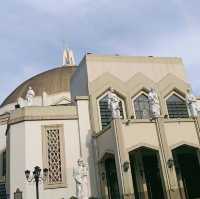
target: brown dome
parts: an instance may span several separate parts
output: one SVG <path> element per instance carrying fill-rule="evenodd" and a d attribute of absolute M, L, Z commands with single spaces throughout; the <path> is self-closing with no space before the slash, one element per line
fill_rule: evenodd
<path fill-rule="evenodd" d="M 70 79 L 72 75 L 76 69 L 76 66 L 63 66 L 47 71 L 46 71 L 31 78 L 27 80 L 20 85 L 5 99 L 1 105 L 2 106 L 12 103 L 16 102 L 19 97 L 21 97 L 25 98 L 25 96 L 29 86 L 31 86 L 35 92 L 36 96 L 41 96 L 44 91 L 48 94 L 54 94 L 54 93 L 70 91 Z"/>

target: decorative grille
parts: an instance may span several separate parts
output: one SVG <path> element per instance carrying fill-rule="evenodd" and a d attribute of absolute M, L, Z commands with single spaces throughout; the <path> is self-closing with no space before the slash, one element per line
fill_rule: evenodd
<path fill-rule="evenodd" d="M 150 117 L 150 108 L 148 98 L 146 95 L 142 94 L 141 95 L 137 97 L 134 101 L 134 106 L 136 119 L 149 119 Z"/>
<path fill-rule="evenodd" d="M 63 187 L 65 186 L 65 182 L 64 159 L 64 151 L 63 132 L 63 126 L 61 125 L 54 125 L 50 126 L 44 126 L 43 140 L 44 156 L 44 166 L 48 168 L 48 182 L 46 182 L 47 189 L 48 188 Z"/>
<path fill-rule="evenodd" d="M 99 103 L 100 111 L 101 121 L 102 129 L 103 129 L 109 125 L 111 121 L 112 115 L 111 111 L 108 108 L 108 97 L 106 94 L 106 96 L 101 99 L 100 99 Z M 120 110 L 121 119 L 122 118 L 124 118 L 124 112 L 121 98 L 120 100 L 120 104 L 119 102 Z"/>
<path fill-rule="evenodd" d="M 47 130 L 48 148 L 48 159 L 49 177 L 49 183 L 51 184 L 58 183 L 62 182 L 62 178 L 61 161 L 60 144 L 60 140 L 59 129 L 49 129 Z"/>
<path fill-rule="evenodd" d="M 171 96 L 167 99 L 166 104 L 167 102 L 167 106 L 169 117 L 170 118 L 188 118 L 189 116 L 187 107 L 186 102 L 174 94 L 174 95 Z"/>

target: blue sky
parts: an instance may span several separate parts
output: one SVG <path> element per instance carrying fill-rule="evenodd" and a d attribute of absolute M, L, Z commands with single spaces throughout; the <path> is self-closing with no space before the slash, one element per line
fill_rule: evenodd
<path fill-rule="evenodd" d="M 90 0 L 6 0 L 1 2 L 0 13 L 0 96 L 0 103 L 18 85 L 26 79 L 36 74 L 59 65 L 62 63 L 62 52 L 64 47 L 68 47 L 73 49 L 76 55 L 77 62 L 79 62 L 82 56 L 87 52 L 91 52 L 103 54 L 142 55 L 165 56 L 182 57 L 188 73 L 188 78 L 194 88 L 194 93 L 200 95 L 200 28 L 199 24 L 200 18 L 200 1 L 196 0 L 134 0 L 100 0 L 98 1 Z"/>

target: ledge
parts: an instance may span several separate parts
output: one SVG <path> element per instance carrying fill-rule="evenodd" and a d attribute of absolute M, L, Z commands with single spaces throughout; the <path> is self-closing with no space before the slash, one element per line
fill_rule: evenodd
<path fill-rule="evenodd" d="M 78 118 L 76 110 L 76 106 L 54 106 L 38 107 L 34 106 L 32 107 L 25 107 L 17 109 L 11 113 L 10 117 L 9 124 L 20 123 L 18 122 L 29 121 L 50 120 L 65 120 L 76 119 Z"/>
<path fill-rule="evenodd" d="M 194 119 L 192 118 L 177 118 L 171 119 L 173 118 L 167 118 L 169 119 L 164 119 L 164 123 L 169 123 L 182 122 L 194 122 Z"/>
<path fill-rule="evenodd" d="M 3 125 L 8 123 L 9 115 L 10 114 L 5 113 L 7 114 L 4 114 L 0 115 L 0 125 Z"/>
<path fill-rule="evenodd" d="M 125 62 L 134 62 L 139 63 L 137 62 L 144 63 L 158 63 L 167 64 L 165 63 L 174 64 L 181 64 L 182 66 L 182 59 L 178 57 L 163 57 L 145 56 L 132 56 L 114 55 L 99 55 L 92 53 L 86 55 L 86 60 L 89 61 L 97 61 L 106 62 L 110 61 Z"/>
<path fill-rule="evenodd" d="M 76 96 L 75 99 L 75 101 L 82 100 L 89 100 L 89 96 Z"/>

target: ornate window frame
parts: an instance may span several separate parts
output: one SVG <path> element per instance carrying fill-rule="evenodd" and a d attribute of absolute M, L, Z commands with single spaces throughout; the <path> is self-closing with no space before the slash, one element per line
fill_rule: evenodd
<path fill-rule="evenodd" d="M 134 119 L 138 119 L 136 117 L 136 113 L 135 109 L 134 102 L 138 96 L 139 98 L 140 95 L 144 95 L 148 97 L 148 93 L 142 90 L 141 91 L 136 94 L 136 95 L 131 98 L 131 102 L 133 113 Z M 150 119 L 150 118 L 149 117 L 149 119 Z"/>
<path fill-rule="evenodd" d="M 100 130 L 103 130 L 101 120 L 101 116 L 99 103 L 101 99 L 103 99 L 107 94 L 108 96 L 108 92 L 110 91 L 107 91 L 101 95 L 97 98 L 96 103 L 98 111 L 99 124 Z M 123 99 L 124 98 L 119 95 L 121 94 L 116 93 L 118 98 L 119 98 L 122 104 L 123 112 L 123 118 L 126 119 L 126 111 L 125 100 Z"/>
<path fill-rule="evenodd" d="M 187 109 L 188 113 L 188 119 L 189 117 L 189 110 L 187 105 L 186 100 L 182 95 L 177 92 L 173 90 L 173 91 L 168 94 L 164 99 L 166 108 L 166 112 L 169 117 L 168 107 L 167 104 L 167 100 L 173 95 L 175 95 L 179 98 L 183 100 L 186 104 Z M 178 119 L 176 118 L 169 118 L 172 119 Z"/>
<path fill-rule="evenodd" d="M 44 182 L 44 189 L 64 188 L 67 187 L 66 174 L 65 160 L 65 156 L 64 137 L 64 128 L 63 124 L 53 124 L 49 125 L 43 125 L 42 128 L 42 139 L 43 157 L 43 168 L 48 168 L 49 172 L 50 172 L 49 167 L 50 167 L 49 162 L 49 157 L 48 146 L 49 148 L 48 140 L 48 136 L 47 134 L 49 130 L 57 130 L 59 134 L 59 138 L 58 142 L 59 146 L 59 150 L 60 172 L 59 174 L 61 179 L 60 182 L 50 183 L 49 181 L 49 177 L 50 173 L 48 175 L 48 178 L 46 182 Z M 51 147 L 53 147 L 52 145 Z"/>

